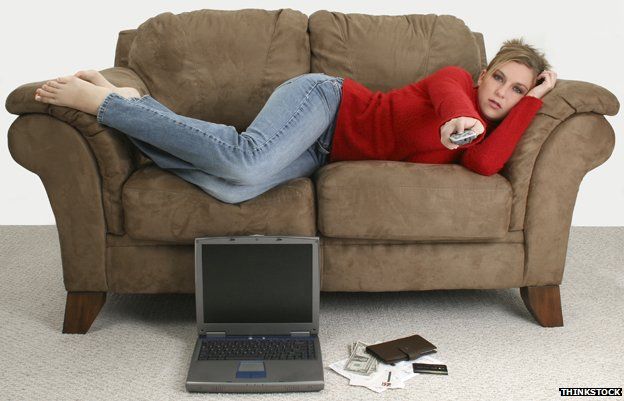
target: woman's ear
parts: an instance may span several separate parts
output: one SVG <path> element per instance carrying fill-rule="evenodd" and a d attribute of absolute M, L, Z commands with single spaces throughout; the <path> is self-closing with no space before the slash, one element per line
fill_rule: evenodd
<path fill-rule="evenodd" d="M 480 86 L 484 79 L 485 75 L 487 71 L 486 69 L 483 69 L 480 74 L 478 78 L 477 86 Z"/>

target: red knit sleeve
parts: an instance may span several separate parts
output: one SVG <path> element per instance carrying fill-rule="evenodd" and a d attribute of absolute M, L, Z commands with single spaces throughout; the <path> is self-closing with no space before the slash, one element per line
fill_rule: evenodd
<path fill-rule="evenodd" d="M 524 96 L 512 109 L 509 113 L 490 135 L 474 146 L 466 149 L 460 156 L 460 163 L 467 168 L 477 173 L 488 176 L 499 172 L 511 156 L 518 142 L 536 114 L 543 104 L 542 100 L 531 96 Z"/>
<path fill-rule="evenodd" d="M 424 83 L 424 87 L 429 96 L 436 114 L 441 118 L 442 123 L 438 128 L 438 132 L 443 125 L 450 120 L 457 117 L 471 117 L 477 119 L 482 123 L 484 128 L 487 126 L 485 122 L 480 116 L 474 104 L 469 95 L 472 91 L 473 83 L 470 73 L 461 67 L 453 66 L 448 66 L 440 69 L 426 78 Z"/>

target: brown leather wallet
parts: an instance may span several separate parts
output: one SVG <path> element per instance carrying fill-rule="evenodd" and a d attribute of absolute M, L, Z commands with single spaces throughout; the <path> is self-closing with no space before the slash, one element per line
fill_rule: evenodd
<path fill-rule="evenodd" d="M 418 335 L 411 336 L 372 345 L 366 347 L 366 351 L 372 354 L 384 362 L 388 364 L 405 360 L 413 360 L 424 354 L 436 351 L 436 347 L 425 339 Z"/>

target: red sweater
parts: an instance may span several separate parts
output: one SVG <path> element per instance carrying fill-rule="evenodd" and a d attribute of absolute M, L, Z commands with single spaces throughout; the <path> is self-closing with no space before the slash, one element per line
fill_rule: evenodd
<path fill-rule="evenodd" d="M 386 160 L 422 163 L 459 163 L 471 170 L 483 175 L 491 175 L 500 171 L 511 156 L 518 141 L 543 103 L 540 99 L 530 96 L 524 96 L 500 123 L 489 120 L 479 110 L 477 92 L 479 87 L 473 86 L 472 76 L 462 67 L 447 66 L 419 81 L 386 93 L 378 91 L 374 93 L 360 83 L 344 77 L 341 103 L 338 111 L 329 162 L 352 160 Z M 472 142 L 453 150 L 444 147 L 440 139 L 440 129 L 447 121 L 460 116 L 479 118 L 486 131 Z"/>

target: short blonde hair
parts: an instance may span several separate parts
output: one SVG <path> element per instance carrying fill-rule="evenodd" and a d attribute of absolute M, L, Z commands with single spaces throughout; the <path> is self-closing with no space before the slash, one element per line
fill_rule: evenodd
<path fill-rule="evenodd" d="M 505 41 L 494 58 L 490 62 L 487 67 L 486 77 L 490 77 L 498 67 L 510 61 L 515 61 L 528 67 L 534 71 L 536 77 L 545 70 L 550 70 L 552 67 L 546 59 L 544 53 L 540 52 L 531 45 L 524 43 L 523 38 L 513 39 Z"/>

